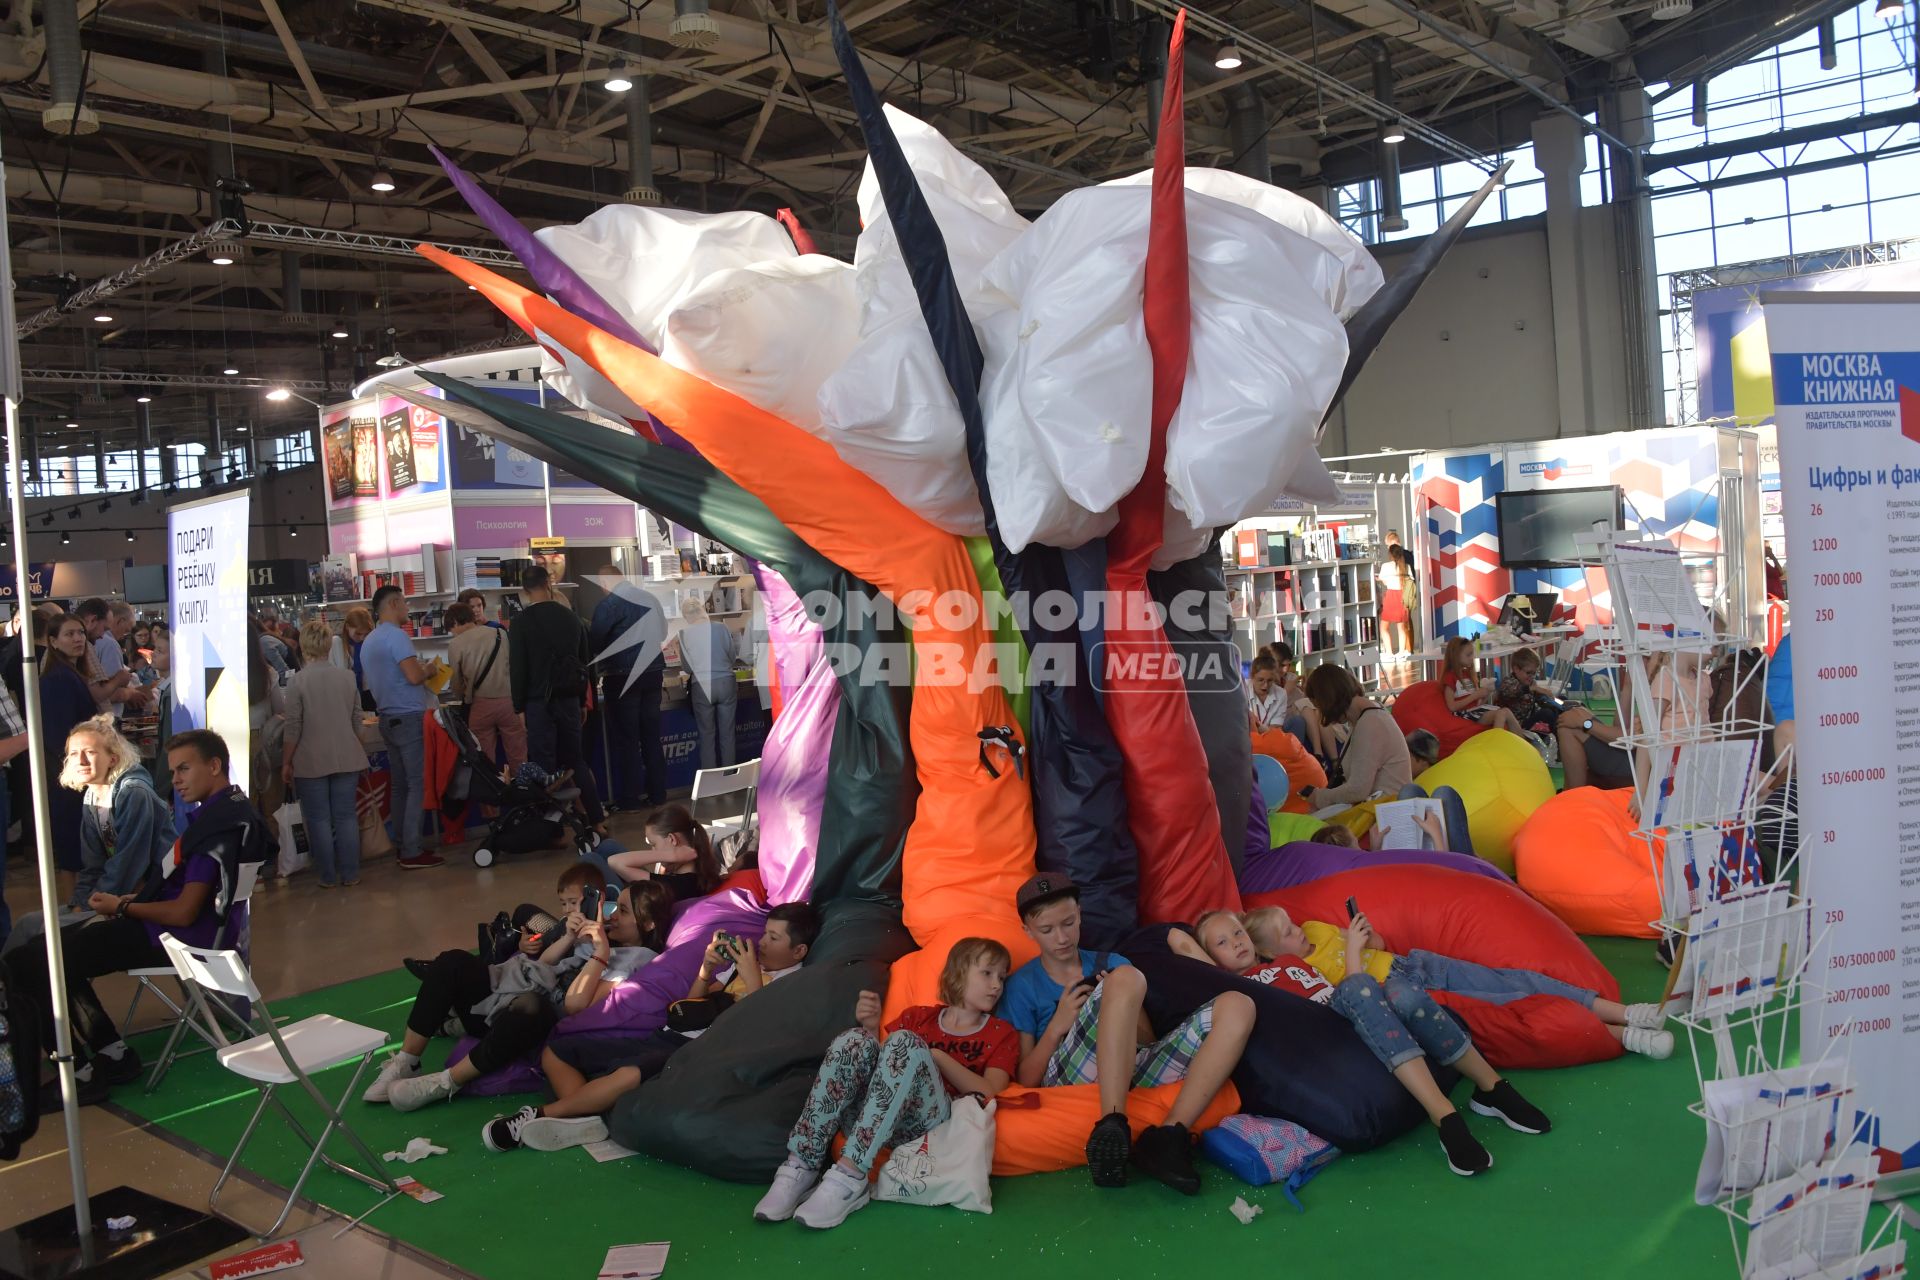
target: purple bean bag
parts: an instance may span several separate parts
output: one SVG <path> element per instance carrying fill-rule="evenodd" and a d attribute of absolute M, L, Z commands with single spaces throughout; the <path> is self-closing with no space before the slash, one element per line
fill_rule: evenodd
<path fill-rule="evenodd" d="M 1244 897 L 1286 888 L 1341 872 L 1381 865 L 1425 865 L 1438 866 L 1511 882 L 1510 878 L 1491 864 L 1475 856 L 1447 851 L 1403 850 L 1367 851 L 1297 840 L 1257 855 L 1249 852 L 1238 883 Z"/>
<path fill-rule="evenodd" d="M 751 892 L 733 888 L 682 905 L 677 911 L 666 950 L 596 1006 L 562 1019 L 552 1033 L 553 1038 L 577 1035 L 642 1039 L 664 1025 L 668 1005 L 686 996 L 714 930 L 723 927 L 742 936 L 757 938 L 764 930 L 765 910 Z M 537 1053 L 476 1079 L 461 1091 L 469 1097 L 540 1091 L 544 1084 Z M 464 1058 L 476 1042 L 468 1036 L 457 1042 L 447 1060 L 449 1065 Z"/>

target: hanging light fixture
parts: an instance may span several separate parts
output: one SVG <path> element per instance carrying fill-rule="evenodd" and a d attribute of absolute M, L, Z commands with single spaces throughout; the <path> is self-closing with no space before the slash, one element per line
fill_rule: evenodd
<path fill-rule="evenodd" d="M 289 526 L 289 538 L 296 538 L 299 536 L 298 525 Z"/>
<path fill-rule="evenodd" d="M 343 321 L 336 320 L 330 335 L 333 339 L 340 340 L 344 340 L 350 337 L 350 333 Z"/>
<path fill-rule="evenodd" d="M 236 242 L 222 241 L 211 245 L 208 250 L 209 259 L 214 265 L 223 266 L 233 265 L 240 258 L 241 248 Z"/>
<path fill-rule="evenodd" d="M 1232 70 L 1240 68 L 1243 64 L 1243 57 L 1236 43 L 1230 39 L 1219 46 L 1214 59 L 1215 67 L 1222 70 Z"/>
<path fill-rule="evenodd" d="M 135 536 L 133 531 L 130 529 L 125 532 L 125 541 L 130 544 L 135 542 Z"/>
<path fill-rule="evenodd" d="M 719 30 L 709 11 L 709 0 L 674 0 L 675 15 L 669 27 L 667 40 L 678 49 L 712 50 L 720 44 Z"/>
<path fill-rule="evenodd" d="M 1890 22 L 1899 17 L 1904 7 L 1904 0 L 1878 0 L 1875 10 L 1877 16 Z"/>
<path fill-rule="evenodd" d="M 104 312 L 99 314 L 95 314 L 92 318 L 95 323 L 107 324 L 113 322 L 113 316 Z"/>
<path fill-rule="evenodd" d="M 373 174 L 369 185 L 371 190 L 382 194 L 394 191 L 397 185 L 391 173 L 384 168 L 377 168 Z"/>
<path fill-rule="evenodd" d="M 613 64 L 603 86 L 611 93 L 625 93 L 632 89 L 634 84 L 632 68 L 624 61 Z"/>
<path fill-rule="evenodd" d="M 153 398 L 150 394 L 143 392 L 135 396 L 135 402 L 141 404 L 147 404 L 152 402 Z"/>
<path fill-rule="evenodd" d="M 1398 144 L 1405 141 L 1406 135 L 1403 122 L 1397 118 L 1387 122 L 1382 128 L 1381 135 L 1381 141 L 1388 144 Z"/>
<path fill-rule="evenodd" d="M 62 545 L 70 545 L 71 541 L 70 534 L 64 530 L 61 535 L 61 541 Z"/>
<path fill-rule="evenodd" d="M 229 355 L 223 365 L 222 372 L 225 376 L 237 376 L 241 371 L 233 357 Z"/>

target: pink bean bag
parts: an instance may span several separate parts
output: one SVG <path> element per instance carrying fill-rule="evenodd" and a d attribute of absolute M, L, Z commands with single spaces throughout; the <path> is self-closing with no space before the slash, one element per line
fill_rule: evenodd
<path fill-rule="evenodd" d="M 1619 983 L 1570 929 L 1513 884 L 1489 877 L 1431 866 L 1399 865 L 1349 871 L 1247 898 L 1247 907 L 1280 906 L 1297 920 L 1346 921 L 1345 900 L 1352 895 L 1393 952 L 1421 949 L 1494 967 L 1531 969 L 1597 992 L 1602 999 L 1619 1000 Z M 1622 1053 L 1621 1045 L 1591 1011 L 1569 1000 L 1535 995 L 1500 1007 L 1439 991 L 1434 998 L 1465 1021 L 1477 1047 L 1490 1062 L 1503 1069 L 1564 1067 L 1609 1059 Z"/>

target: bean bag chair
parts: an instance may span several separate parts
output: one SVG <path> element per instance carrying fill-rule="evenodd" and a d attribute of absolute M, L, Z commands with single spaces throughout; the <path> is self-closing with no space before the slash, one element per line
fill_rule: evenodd
<path fill-rule="evenodd" d="M 707 1032 L 675 1054 L 661 1074 L 617 1102 L 608 1121 L 611 1135 L 625 1146 L 729 1181 L 766 1182 L 786 1156 L 786 1143 L 829 1042 L 850 1025 L 859 991 L 884 987 L 889 964 L 913 945 L 894 908 L 848 899 L 825 906 L 822 931 L 802 970 L 777 984 L 776 992 L 745 999 L 720 1017 Z"/>
<path fill-rule="evenodd" d="M 1601 998 L 1619 1000 L 1619 983 L 1567 926 L 1512 884 L 1441 867 L 1395 866 L 1357 869 L 1252 897 L 1249 906 L 1281 906 L 1297 920 L 1344 921 L 1346 897 L 1353 896 L 1393 952 L 1421 949 L 1494 967 L 1528 968 L 1597 992 Z M 1463 1019 L 1480 1051 L 1502 1070 L 1561 1067 L 1611 1059 L 1622 1053 L 1621 1045 L 1591 1011 L 1569 1000 L 1536 995 L 1500 1007 L 1439 991 L 1434 998 Z M 1286 1116 L 1344 1149 L 1349 1146 L 1331 1132 L 1297 1116 Z M 1251 1106 L 1255 1114 L 1279 1114 Z"/>
<path fill-rule="evenodd" d="M 1469 739 L 1485 731 L 1487 727 L 1455 716 L 1448 711 L 1440 683 L 1430 679 L 1409 686 L 1397 696 L 1390 710 L 1403 733 L 1425 728 L 1434 733 L 1439 740 L 1441 756 L 1443 760 Z"/>
<path fill-rule="evenodd" d="M 1326 824 L 1309 814 L 1295 814 L 1282 811 L 1270 814 L 1268 824 L 1271 847 L 1277 848 L 1288 843 L 1304 840 Z"/>
<path fill-rule="evenodd" d="M 1514 867 L 1513 838 L 1530 816 L 1555 795 L 1553 780 L 1539 754 L 1525 739 L 1501 729 L 1475 735 L 1460 745 L 1457 750 L 1421 774 L 1416 782 L 1429 792 L 1442 785 L 1453 787 L 1460 795 L 1466 809 L 1474 852 L 1510 874 Z"/>
<path fill-rule="evenodd" d="M 1002 1093 L 998 1100 L 993 1174 L 1003 1176 L 1057 1171 L 1085 1165 L 1084 1143 L 1100 1114 L 1098 1085 L 1077 1085 L 1039 1089 L 1012 1087 Z M 1144 1089 L 1131 1090 L 1126 1101 L 1130 1128 L 1136 1137 L 1147 1127 L 1164 1123 L 1182 1087 L 1177 1082 Z M 1242 1101 L 1232 1081 L 1218 1092 L 1191 1131 L 1203 1133 L 1242 1109 Z"/>
<path fill-rule="evenodd" d="M 600 1004 L 561 1019 L 552 1033 L 555 1038 L 574 1035 L 643 1038 L 664 1026 L 668 1005 L 686 996 L 714 930 L 725 928 L 745 938 L 757 939 L 764 930 L 765 905 L 746 888 L 722 889 L 709 896 L 678 905 L 665 950 Z M 493 1096 L 539 1089 L 543 1081 L 537 1053 L 470 1082 L 462 1091 L 466 1096 Z M 458 1041 L 446 1060 L 450 1064 L 463 1059 L 476 1042 L 469 1036 Z"/>
<path fill-rule="evenodd" d="M 1628 812 L 1632 790 L 1606 790 L 1585 786 L 1568 790 L 1539 806 L 1513 837 L 1513 860 L 1519 886 L 1577 933 L 1648 939 L 1658 934 L 1651 924 L 1662 912 L 1653 860 L 1646 846 L 1632 835 L 1635 822 Z"/>
<path fill-rule="evenodd" d="M 1342 872 L 1368 867 L 1404 865 L 1437 866 L 1510 883 L 1506 874 L 1480 858 L 1455 852 L 1401 849 L 1370 851 L 1296 840 L 1273 849 L 1247 863 L 1242 872 L 1240 885 L 1243 896 L 1267 893 Z"/>
<path fill-rule="evenodd" d="M 1254 753 L 1272 758 L 1282 764 L 1289 782 L 1289 797 L 1283 808 L 1286 813 L 1310 813 L 1310 805 L 1298 795 L 1302 788 L 1327 786 L 1327 778 L 1324 768 L 1294 734 L 1278 727 L 1251 734 Z"/>
<path fill-rule="evenodd" d="M 1344 1151 L 1369 1150 L 1426 1123 L 1424 1111 L 1367 1048 L 1349 1023 L 1332 1009 L 1276 986 L 1263 985 L 1217 967 L 1171 953 L 1164 928 L 1143 928 L 1124 942 L 1122 951 L 1148 980 L 1146 1011 L 1155 1028 L 1173 1026 L 1209 1000 L 1227 991 L 1241 991 L 1255 1002 L 1257 1017 L 1249 1044 L 1233 1074 L 1240 1112 L 1292 1121 Z M 1443 1088 L 1458 1080 L 1449 1068 L 1435 1070 Z M 1093 1118 L 1090 1111 L 1079 1131 L 1081 1142 Z"/>

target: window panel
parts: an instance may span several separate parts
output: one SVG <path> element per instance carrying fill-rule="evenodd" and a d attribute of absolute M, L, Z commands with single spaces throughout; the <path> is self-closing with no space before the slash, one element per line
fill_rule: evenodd
<path fill-rule="evenodd" d="M 1837 207 L 1829 211 L 1796 213 L 1791 222 L 1792 253 L 1801 254 L 1849 248 L 1867 243 L 1872 239 L 1867 207 L 1863 204 Z"/>
<path fill-rule="evenodd" d="M 1545 182 L 1532 182 L 1514 186 L 1509 186 L 1503 194 L 1505 211 L 1508 218 L 1518 218 L 1544 214 L 1546 206 Z"/>
<path fill-rule="evenodd" d="M 1403 206 L 1433 200 L 1436 194 L 1433 168 L 1403 172 L 1401 179 L 1401 189 Z"/>

